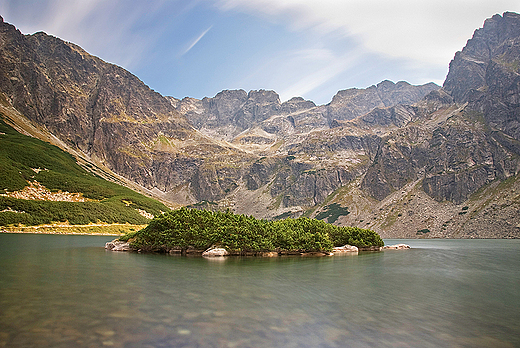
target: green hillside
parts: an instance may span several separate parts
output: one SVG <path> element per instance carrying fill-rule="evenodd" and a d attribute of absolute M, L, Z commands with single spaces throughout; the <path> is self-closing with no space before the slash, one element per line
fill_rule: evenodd
<path fill-rule="evenodd" d="M 170 209 L 159 202 L 121 186 L 98 177 L 86 171 L 77 164 L 73 156 L 52 145 L 19 133 L 2 121 L 0 121 L 0 226 L 6 226 L 22 224 L 27 226 L 60 222 L 67 222 L 71 224 L 108 223 L 146 224 L 150 220 L 140 213 L 158 215 Z M 79 202 L 23 199 L 6 196 L 31 186 L 31 182 L 33 187 L 42 185 L 53 193 L 66 192 L 75 193 L 84 200 Z"/>

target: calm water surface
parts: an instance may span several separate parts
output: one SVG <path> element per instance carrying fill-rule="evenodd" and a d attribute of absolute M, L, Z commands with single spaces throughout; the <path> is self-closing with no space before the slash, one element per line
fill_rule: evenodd
<path fill-rule="evenodd" d="M 520 240 L 385 240 L 386 244 L 404 242 L 413 246 L 411 250 L 316 258 L 228 258 L 224 260 L 108 252 L 102 246 L 113 237 L 0 234 L 0 347 L 336 347 L 520 347 Z"/>

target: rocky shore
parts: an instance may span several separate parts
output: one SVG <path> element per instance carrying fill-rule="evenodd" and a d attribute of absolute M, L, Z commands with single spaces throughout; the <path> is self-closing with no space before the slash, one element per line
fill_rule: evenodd
<path fill-rule="evenodd" d="M 225 248 L 215 247 L 208 248 L 207 250 L 189 249 L 185 250 L 175 249 L 170 250 L 168 254 L 193 255 L 198 255 L 211 258 L 215 257 L 236 256 L 250 256 L 273 257 L 293 255 L 296 256 L 329 256 L 345 254 L 358 254 L 359 251 L 371 251 L 375 252 L 387 250 L 401 250 L 412 249 L 408 244 L 397 244 L 383 247 L 373 247 L 359 248 L 355 246 L 349 245 L 334 248 L 332 252 L 307 252 L 303 251 L 293 252 L 278 251 L 264 252 L 228 252 Z M 127 242 L 123 242 L 116 239 L 105 244 L 105 249 L 112 251 L 128 251 L 139 252 L 141 251 L 134 248 Z"/>

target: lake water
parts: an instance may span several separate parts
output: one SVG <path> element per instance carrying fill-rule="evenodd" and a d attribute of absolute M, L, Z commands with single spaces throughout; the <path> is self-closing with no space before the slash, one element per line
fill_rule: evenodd
<path fill-rule="evenodd" d="M 216 260 L 193 257 L 107 252 L 103 247 L 105 242 L 114 238 L 105 236 L 79 236 L 0 234 L 0 347 L 341 347 L 520 347 L 520 240 L 385 240 L 386 245 L 404 241 L 414 249 L 332 257 L 232 258 Z"/>

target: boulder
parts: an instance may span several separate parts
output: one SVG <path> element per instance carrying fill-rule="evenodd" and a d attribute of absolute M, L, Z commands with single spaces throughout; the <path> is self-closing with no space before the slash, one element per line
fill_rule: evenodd
<path fill-rule="evenodd" d="M 134 249 L 130 246 L 128 242 L 123 242 L 116 239 L 114 240 L 105 244 L 105 249 L 113 251 L 133 251 Z"/>
<path fill-rule="evenodd" d="M 225 249 L 224 248 L 212 247 L 203 252 L 202 255 L 204 257 L 218 257 L 225 256 L 229 255 L 229 252 Z"/>

